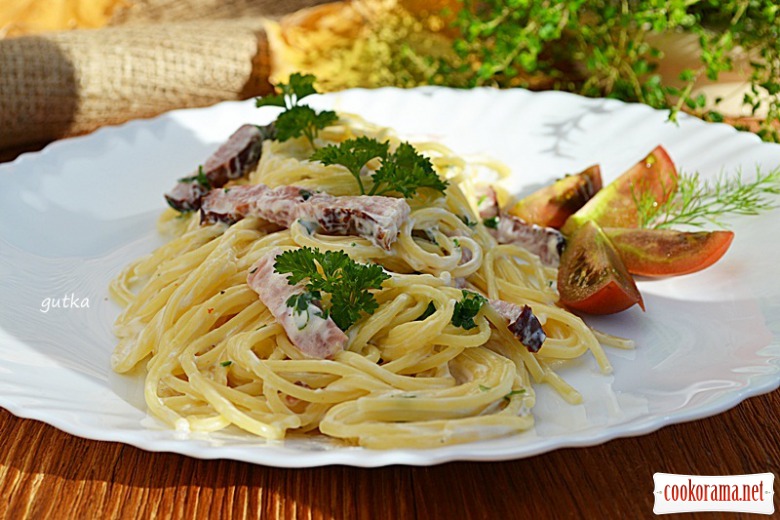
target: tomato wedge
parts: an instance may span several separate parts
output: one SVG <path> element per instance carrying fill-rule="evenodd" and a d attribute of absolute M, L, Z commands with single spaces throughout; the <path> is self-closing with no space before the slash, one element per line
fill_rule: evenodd
<path fill-rule="evenodd" d="M 630 273 L 645 276 L 669 276 L 693 273 L 710 266 L 723 256 L 732 242 L 734 235 L 732 231 L 696 232 L 685 232 L 668 230 L 612 228 L 605 228 L 604 231 L 618 251 L 622 260 Z"/>
<path fill-rule="evenodd" d="M 558 275 L 558 287 L 561 303 L 570 308 L 592 314 L 609 314 L 622 311 L 638 303 L 644 311 L 643 301 L 634 281 L 621 260 L 619 255 L 601 228 L 593 222 L 587 220 L 573 235 L 562 255 Z"/>
<path fill-rule="evenodd" d="M 602 227 L 635 228 L 639 225 L 636 198 L 649 191 L 658 203 L 664 202 L 677 190 L 677 174 L 675 166 L 663 147 L 658 146 L 639 162 L 601 190 L 580 209 L 568 219 L 562 230 L 564 234 L 570 235 L 586 221 L 594 221 Z"/>
<path fill-rule="evenodd" d="M 563 226 L 568 218 L 578 210 L 602 188 L 602 182 L 599 165 L 594 165 L 575 175 L 568 175 L 552 184 L 537 191 L 522 199 L 513 207 L 508 212 L 532 224 L 559 229 Z"/>

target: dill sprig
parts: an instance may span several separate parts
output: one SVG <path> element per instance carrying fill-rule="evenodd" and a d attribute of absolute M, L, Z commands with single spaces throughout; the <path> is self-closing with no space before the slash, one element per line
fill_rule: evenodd
<path fill-rule="evenodd" d="M 755 177 L 751 180 L 744 179 L 741 170 L 733 177 L 721 173 L 717 178 L 703 180 L 698 172 L 692 173 L 681 173 L 678 179 L 678 186 L 675 194 L 664 203 L 658 204 L 650 193 L 636 198 L 640 227 L 666 229 L 682 226 L 703 227 L 710 224 L 725 228 L 721 218 L 732 215 L 753 215 L 778 207 L 778 201 L 773 196 L 780 195 L 780 167 L 766 173 L 757 168 Z"/>

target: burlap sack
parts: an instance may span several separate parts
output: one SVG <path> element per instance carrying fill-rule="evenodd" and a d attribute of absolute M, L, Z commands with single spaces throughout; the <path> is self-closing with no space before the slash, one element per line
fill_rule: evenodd
<path fill-rule="evenodd" d="M 125 0 L 114 9 L 109 22 L 110 25 L 139 25 L 157 22 L 176 21 L 209 20 L 244 17 L 277 17 L 310 6 L 323 3 L 329 0 Z"/>
<path fill-rule="evenodd" d="M 268 54 L 262 18 L 246 18 L 233 21 L 183 23 L 93 30 L 84 30 L 0 40 L 0 148 L 53 139 L 91 131 L 101 126 L 154 115 L 173 108 L 204 106 L 225 100 L 242 99 L 270 92 Z"/>
<path fill-rule="evenodd" d="M 109 27 L 93 30 L 79 30 L 0 39 L 0 158 L 6 159 L 25 149 L 33 149 L 54 139 L 89 132 L 102 126 L 155 115 L 176 108 L 205 106 L 225 100 L 244 99 L 269 92 L 269 52 L 264 27 L 267 17 L 291 12 L 302 7 L 320 4 L 324 0 L 124 0 L 110 12 Z"/>

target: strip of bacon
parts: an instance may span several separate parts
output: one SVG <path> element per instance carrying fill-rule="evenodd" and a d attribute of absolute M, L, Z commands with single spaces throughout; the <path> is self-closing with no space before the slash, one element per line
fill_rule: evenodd
<path fill-rule="evenodd" d="M 335 197 L 325 193 L 309 191 L 303 188 L 292 186 L 268 187 L 264 185 L 242 185 L 223 190 L 212 190 L 203 200 L 201 211 L 201 223 L 223 222 L 231 224 L 245 217 L 256 217 L 287 228 L 299 219 L 311 228 L 318 229 L 327 234 L 342 235 L 358 235 L 370 240 L 376 245 L 388 250 L 397 238 L 401 226 L 410 214 L 410 207 L 404 199 L 380 196 L 351 196 Z"/>
<path fill-rule="evenodd" d="M 535 353 L 539 351 L 546 339 L 546 335 L 538 319 L 533 313 L 531 307 L 527 305 L 521 307 L 515 304 L 501 300 L 492 299 L 488 302 L 499 314 L 509 321 L 508 329 L 530 352 Z"/>
<path fill-rule="evenodd" d="M 220 188 L 230 181 L 244 176 L 256 166 L 261 156 L 263 141 L 267 139 L 273 139 L 275 134 L 275 127 L 271 124 L 263 127 L 247 124 L 241 126 L 235 133 L 208 158 L 203 166 L 203 172 L 207 184 L 197 178 L 197 174 L 181 180 L 177 184 L 165 197 L 169 205 L 179 211 L 193 211 L 200 208 L 202 198 L 212 188 Z"/>
<path fill-rule="evenodd" d="M 480 219 L 491 221 L 496 225 L 488 228 L 489 231 L 500 244 L 516 244 L 539 256 L 543 264 L 556 268 L 560 262 L 560 257 L 565 244 L 564 236 L 556 229 L 530 224 L 519 218 L 500 210 L 494 189 L 489 187 L 479 206 Z"/>
<path fill-rule="evenodd" d="M 312 302 L 305 311 L 298 311 L 286 304 L 290 297 L 304 293 L 303 284 L 289 285 L 287 276 L 274 271 L 275 258 L 282 253 L 282 248 L 275 248 L 263 256 L 250 268 L 247 283 L 258 294 L 260 299 L 284 329 L 291 342 L 307 357 L 317 359 L 325 359 L 332 358 L 347 346 L 348 336 L 329 318 L 323 317 L 322 309 Z"/>

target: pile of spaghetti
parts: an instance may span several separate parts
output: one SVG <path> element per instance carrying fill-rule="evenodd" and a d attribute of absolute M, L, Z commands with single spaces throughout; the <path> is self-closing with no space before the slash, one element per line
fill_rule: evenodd
<path fill-rule="evenodd" d="M 557 306 L 556 269 L 544 264 L 538 255 L 515 243 L 503 243 L 478 214 L 474 170 L 490 167 L 505 175 L 502 166 L 459 158 L 439 143 L 418 143 L 413 147 L 432 166 L 444 189 L 421 188 L 406 199 L 395 196 L 410 207 L 395 235 L 384 244 L 365 234 L 333 235 L 298 218 L 287 226 L 250 214 L 230 220 L 205 218 L 208 199 L 259 186 L 273 194 L 293 186 L 305 196 L 318 193 L 344 200 L 369 198 L 348 167 L 312 159 L 313 149 L 332 149 L 354 138 L 369 138 L 385 144 L 390 152 L 404 146 L 387 128 L 376 127 L 354 116 L 340 114 L 312 137 L 280 139 L 264 134 L 257 162 L 246 173 L 225 183 L 202 198 L 200 212 L 169 209 L 160 218 L 161 231 L 175 236 L 168 244 L 129 265 L 111 285 L 112 296 L 125 307 L 116 322 L 117 346 L 112 360 L 114 370 L 125 373 L 146 359 L 145 398 L 151 413 L 179 430 L 209 432 L 232 426 L 271 440 L 312 432 L 373 448 L 429 447 L 511 435 L 533 427 L 534 383 L 550 384 L 567 402 L 578 403 L 582 396 L 552 370 L 557 363 L 592 353 L 604 373 L 612 370 L 600 344 L 611 340 L 589 329 L 580 318 Z M 302 299 L 303 307 L 287 309 L 287 318 L 296 318 L 297 332 L 280 318 L 280 310 L 261 298 L 264 281 L 249 283 L 258 266 L 276 260 L 274 276 L 288 276 L 278 267 L 281 252 L 316 252 L 321 264 L 326 252 L 344 252 L 352 262 L 382 273 L 379 283 L 367 293 L 374 303 L 356 314 L 357 319 L 345 327 L 343 349 L 322 344 L 324 355 L 297 346 L 296 337 L 307 333 L 308 312 L 314 309 L 321 326 L 335 315 L 325 293 Z M 529 308 L 530 321 L 543 327 L 541 346 L 516 332 L 517 311 Z M 361 168 L 360 175 L 368 188 L 379 161 L 374 159 Z M 298 296 L 308 293 L 290 281 Z M 198 176 L 181 180 L 197 185 Z M 320 274 L 329 267 L 314 263 Z M 286 305 L 296 307 L 293 297 Z"/>

